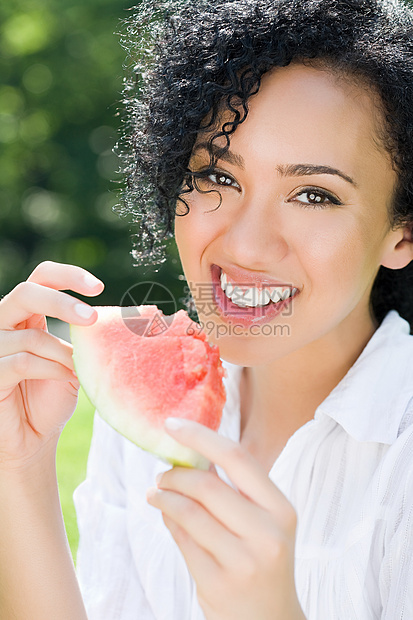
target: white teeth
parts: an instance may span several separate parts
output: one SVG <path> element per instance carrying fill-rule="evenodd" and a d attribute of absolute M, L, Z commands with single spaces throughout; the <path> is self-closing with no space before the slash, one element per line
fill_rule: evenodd
<path fill-rule="evenodd" d="M 267 289 L 262 289 L 262 290 L 258 292 L 258 305 L 267 305 L 271 300 L 271 294 L 269 290 Z"/>
<path fill-rule="evenodd" d="M 221 288 L 232 302 L 241 307 L 255 307 L 268 305 L 271 301 L 276 303 L 296 294 L 299 289 L 288 287 L 272 287 L 262 288 L 252 287 L 247 289 L 235 285 L 228 281 L 227 275 L 221 270 L 220 282 Z"/>
<path fill-rule="evenodd" d="M 257 305 L 257 303 L 261 303 L 258 300 L 258 290 L 256 289 L 247 289 L 243 296 L 242 301 L 244 303 L 248 306 L 252 307 Z"/>
<path fill-rule="evenodd" d="M 241 307 L 247 307 L 247 305 L 241 298 L 240 300 L 234 301 L 232 302 Z"/>
<path fill-rule="evenodd" d="M 282 299 L 282 289 L 278 288 L 274 288 L 271 294 L 271 300 L 275 303 L 276 303 Z"/>
<path fill-rule="evenodd" d="M 229 295 L 232 301 L 238 305 L 244 307 L 247 305 L 247 301 L 244 297 L 245 293 L 248 293 L 248 291 L 243 291 L 240 287 L 236 286 L 234 286 L 233 288 L 232 286 L 232 291 Z M 228 287 L 227 289 L 227 296 L 228 294 Z M 228 286 L 230 286 L 229 283 Z"/>

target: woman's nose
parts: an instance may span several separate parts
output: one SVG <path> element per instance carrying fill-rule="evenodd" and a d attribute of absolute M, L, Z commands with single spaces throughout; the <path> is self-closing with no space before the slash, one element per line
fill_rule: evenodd
<path fill-rule="evenodd" d="M 238 212 L 235 218 L 228 224 L 225 236 L 225 250 L 231 260 L 239 264 L 252 269 L 268 269 L 268 264 L 280 261 L 285 257 L 289 249 L 287 240 L 283 231 L 282 223 L 276 213 L 276 208 L 272 204 L 270 210 L 261 204 L 256 203 L 243 206 Z"/>

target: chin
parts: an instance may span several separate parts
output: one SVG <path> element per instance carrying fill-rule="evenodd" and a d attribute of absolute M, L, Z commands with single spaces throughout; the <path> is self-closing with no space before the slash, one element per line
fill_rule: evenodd
<path fill-rule="evenodd" d="M 224 337 L 211 339 L 219 348 L 221 358 L 230 363 L 246 367 L 251 367 L 269 364 L 279 359 L 287 354 L 286 347 L 282 345 L 277 337 L 273 337 L 271 344 L 268 337 L 264 346 L 262 342 L 262 338 L 256 338 L 254 343 L 254 337 L 234 337 Z"/>

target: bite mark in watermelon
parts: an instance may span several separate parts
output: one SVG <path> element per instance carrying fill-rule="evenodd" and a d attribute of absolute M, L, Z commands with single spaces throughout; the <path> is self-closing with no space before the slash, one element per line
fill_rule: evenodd
<path fill-rule="evenodd" d="M 217 430 L 220 424 L 225 397 L 225 392 L 222 379 L 224 374 L 217 346 L 209 344 L 199 325 L 193 322 L 182 309 L 172 316 L 166 316 L 155 306 L 139 306 L 131 308 L 109 307 L 95 307 L 98 313 L 98 321 L 90 327 L 70 325 L 74 364 L 80 383 L 101 417 L 120 433 L 139 446 L 166 461 L 176 465 L 208 468 L 208 463 L 205 458 L 191 449 L 180 444 L 163 430 L 164 420 L 169 416 L 191 419 Z"/>

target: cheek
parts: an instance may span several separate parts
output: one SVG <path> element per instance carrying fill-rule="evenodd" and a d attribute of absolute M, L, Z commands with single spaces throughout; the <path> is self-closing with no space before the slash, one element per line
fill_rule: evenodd
<path fill-rule="evenodd" d="M 174 226 L 174 234 L 175 240 L 181 257 L 182 259 L 182 255 L 186 253 L 186 249 L 188 242 L 189 237 L 187 231 L 187 216 L 176 216 Z"/>
<path fill-rule="evenodd" d="M 195 198 L 189 203 L 189 212 L 182 216 L 176 216 L 175 221 L 175 238 L 182 261 L 186 260 L 197 261 L 205 250 L 219 234 L 219 219 L 216 213 L 212 212 L 209 213 L 203 204 L 202 207 Z"/>
<path fill-rule="evenodd" d="M 176 217 L 175 222 L 175 239 L 179 253 L 182 265 L 186 278 L 191 280 L 199 278 L 198 272 L 201 259 L 203 252 L 209 241 L 205 230 L 197 224 L 196 219 L 191 211 L 185 216 Z"/>
<path fill-rule="evenodd" d="M 307 271 L 314 287 L 317 283 L 325 288 L 332 288 L 338 292 L 352 286 L 365 285 L 366 279 L 371 279 L 378 268 L 380 255 L 378 239 L 372 234 L 372 229 L 364 222 L 358 221 L 350 215 L 344 214 L 338 216 L 319 218 L 316 226 L 303 227 L 303 233 L 300 238 L 300 247 L 299 252 L 301 265 Z"/>

